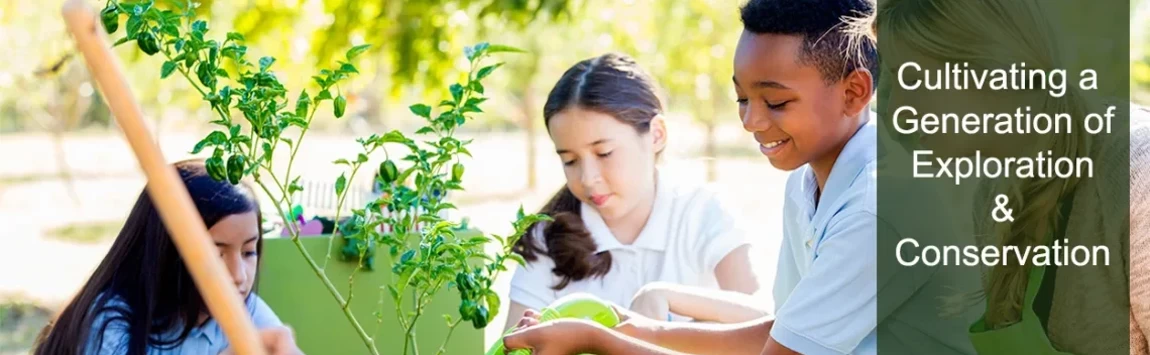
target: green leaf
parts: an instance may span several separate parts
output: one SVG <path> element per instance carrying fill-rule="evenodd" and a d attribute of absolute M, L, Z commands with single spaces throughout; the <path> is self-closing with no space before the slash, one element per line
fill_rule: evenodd
<path fill-rule="evenodd" d="M 225 78 L 229 78 L 229 73 L 223 68 L 217 68 L 215 72 L 216 76 Z"/>
<path fill-rule="evenodd" d="M 229 128 L 229 132 L 232 137 L 237 137 L 240 132 L 242 128 L 242 126 L 238 124 L 235 124 Z"/>
<path fill-rule="evenodd" d="M 341 158 L 334 161 L 333 160 L 333 164 L 342 165 L 346 165 L 350 166 L 351 165 L 349 161 L 346 159 Z"/>
<path fill-rule="evenodd" d="M 383 143 L 403 143 L 409 141 L 403 134 L 403 133 L 397 130 L 392 130 L 381 137 Z"/>
<path fill-rule="evenodd" d="M 283 119 L 287 124 L 298 127 L 303 128 L 307 127 L 307 122 L 302 118 L 293 115 L 289 115 Z"/>
<path fill-rule="evenodd" d="M 162 64 L 161 77 L 162 79 L 166 78 L 174 72 L 177 67 L 176 63 L 169 61 L 167 61 Z"/>
<path fill-rule="evenodd" d="M 509 253 L 511 254 L 507 254 L 507 258 L 514 260 L 517 263 L 521 266 L 526 266 L 526 262 L 524 258 L 521 255 L 513 253 Z"/>
<path fill-rule="evenodd" d="M 202 33 L 207 32 L 209 28 L 207 22 L 203 20 L 196 20 L 192 25 L 192 29 L 193 31 L 197 31 Z"/>
<path fill-rule="evenodd" d="M 169 36 L 174 37 L 178 37 L 180 36 L 178 27 L 172 24 L 164 24 L 164 25 L 160 27 L 161 32 Z"/>
<path fill-rule="evenodd" d="M 340 68 L 339 70 L 342 72 L 350 73 L 354 73 L 358 74 L 359 73 L 356 67 L 349 63 L 343 63 Z"/>
<path fill-rule="evenodd" d="M 475 47 L 475 51 L 478 53 L 483 53 L 487 52 L 487 51 L 490 46 L 491 45 L 487 42 L 479 42 L 481 43 L 477 43 Z"/>
<path fill-rule="evenodd" d="M 430 106 L 423 104 L 416 104 L 409 107 L 412 113 L 418 116 L 425 118 L 430 118 L 432 108 Z"/>
<path fill-rule="evenodd" d="M 365 163 L 369 161 L 369 157 L 365 154 L 363 153 L 359 153 L 357 157 L 357 163 Z"/>
<path fill-rule="evenodd" d="M 346 99 L 341 95 L 335 99 L 334 104 L 334 113 L 335 117 L 340 118 L 344 116 L 346 105 Z"/>
<path fill-rule="evenodd" d="M 485 296 L 487 303 L 488 309 L 492 312 L 488 314 L 488 319 L 489 321 L 497 314 L 500 307 L 500 299 L 498 295 L 494 292 L 488 292 Z"/>
<path fill-rule="evenodd" d="M 265 71 L 275 62 L 275 58 L 267 56 L 259 58 L 259 67 L 261 72 Z"/>
<path fill-rule="evenodd" d="M 317 102 L 324 100 L 331 99 L 333 98 L 329 90 L 322 90 L 317 96 L 315 100 Z"/>
<path fill-rule="evenodd" d="M 392 285 L 387 285 L 386 287 L 393 301 L 398 301 L 399 297 L 399 293 L 397 289 Z"/>
<path fill-rule="evenodd" d="M 484 86 L 478 81 L 475 81 L 471 83 L 472 88 L 471 89 L 476 92 L 480 94 L 484 94 L 485 90 Z"/>
<path fill-rule="evenodd" d="M 450 86 L 450 90 L 453 98 L 455 102 L 460 102 L 462 98 L 462 96 L 464 89 L 461 84 L 455 83 Z"/>
<path fill-rule="evenodd" d="M 243 35 L 239 33 L 235 32 L 229 32 L 227 35 L 227 40 L 234 41 L 244 41 L 245 39 Z"/>
<path fill-rule="evenodd" d="M 297 100 L 295 112 L 298 117 L 302 118 L 306 116 L 310 105 L 310 99 L 308 93 L 304 89 L 299 96 Z"/>
<path fill-rule="evenodd" d="M 489 75 L 496 69 L 505 64 L 503 63 L 498 63 L 493 65 L 487 66 L 482 68 L 477 72 L 475 80 L 481 80 Z"/>
<path fill-rule="evenodd" d="M 400 258 L 400 263 L 406 263 L 410 261 L 415 255 L 415 250 L 407 250 Z"/>
<path fill-rule="evenodd" d="M 433 128 L 429 126 L 425 126 L 414 132 L 417 134 L 426 134 L 433 133 L 435 132 L 434 128 Z"/>
<path fill-rule="evenodd" d="M 495 45 L 490 45 L 487 49 L 487 53 L 527 53 L 527 51 L 517 48 L 505 45 L 493 44 Z"/>
<path fill-rule="evenodd" d="M 517 220 L 520 220 L 525 218 L 525 214 L 523 206 L 521 205 L 518 210 L 517 215 Z"/>
<path fill-rule="evenodd" d="M 118 40 L 113 44 L 113 48 L 120 45 L 131 41 L 135 39 L 135 37 L 133 36 L 128 36 L 130 37 L 125 37 Z"/>
<path fill-rule="evenodd" d="M 346 56 L 347 59 L 350 60 L 358 56 L 363 53 L 371 47 L 371 44 L 366 44 L 362 45 L 356 46 L 347 51 Z"/>
<path fill-rule="evenodd" d="M 140 16 L 129 16 L 127 23 L 127 36 L 131 38 L 135 38 L 142 28 L 145 22 Z"/>
<path fill-rule="evenodd" d="M 341 173 L 340 177 L 336 180 L 335 187 L 335 191 L 337 195 L 341 195 L 345 189 L 346 187 L 346 183 L 347 183 L 345 175 Z"/>
<path fill-rule="evenodd" d="M 477 105 L 469 104 L 464 106 L 461 110 L 462 113 L 481 113 L 483 112 Z M 456 125 L 461 125 L 465 122 L 460 116 L 456 121 Z"/>
<path fill-rule="evenodd" d="M 228 140 L 227 136 L 224 132 L 216 130 L 212 132 L 207 136 L 195 145 L 191 154 L 196 154 L 200 153 L 203 149 L 209 146 L 216 146 L 225 144 Z"/>
<path fill-rule="evenodd" d="M 290 147 L 294 146 L 292 145 L 294 144 L 292 139 L 285 137 L 280 137 L 280 140 L 285 143 Z"/>

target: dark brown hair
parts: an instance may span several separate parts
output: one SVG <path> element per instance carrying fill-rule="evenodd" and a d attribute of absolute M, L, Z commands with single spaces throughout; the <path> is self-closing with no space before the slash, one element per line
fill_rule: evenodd
<path fill-rule="evenodd" d="M 98 350 L 106 329 L 114 322 L 126 325 L 125 354 L 145 354 L 148 347 L 170 348 L 180 345 L 207 309 L 146 188 L 139 196 L 119 234 L 105 257 L 79 292 L 55 319 L 42 330 L 36 342 L 35 355 L 82 354 L 91 342 Z M 248 184 L 233 185 L 226 181 L 217 181 L 209 176 L 202 160 L 188 160 L 173 164 L 208 229 L 227 216 L 255 211 L 258 220 L 262 220 L 253 190 Z M 160 335 L 173 329 L 181 329 L 182 333 L 174 339 L 160 339 Z M 257 240 L 257 254 L 262 253 L 262 237 Z M 123 306 L 108 302 L 114 299 L 122 300 Z M 94 324 L 98 318 L 107 319 L 99 324 Z M 100 334 L 94 339 L 89 339 L 89 334 Z M 93 333 L 93 327 L 102 330 Z M 109 316 L 98 317 L 102 313 Z"/>
<path fill-rule="evenodd" d="M 598 57 L 584 60 L 574 65 L 565 72 L 550 92 L 543 112 L 545 123 L 548 127 L 552 117 L 570 107 L 607 114 L 631 126 L 641 135 L 649 132 L 652 120 L 663 111 L 653 79 L 637 65 L 633 59 L 625 55 L 609 53 Z M 595 253 L 597 246 L 582 222 L 580 212 L 580 200 L 564 185 L 538 213 L 549 215 L 554 220 L 546 223 L 542 233 L 545 250 L 535 241 L 535 226 L 515 244 L 515 251 L 529 261 L 535 261 L 538 254 L 545 254 L 555 262 L 555 268 L 551 271 L 562 279 L 552 289 L 563 289 L 571 282 L 606 274 L 611 268 L 612 260 L 609 252 Z"/>

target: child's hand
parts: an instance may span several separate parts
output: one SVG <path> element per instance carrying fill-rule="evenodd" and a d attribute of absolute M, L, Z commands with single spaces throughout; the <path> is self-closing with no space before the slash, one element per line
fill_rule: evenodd
<path fill-rule="evenodd" d="M 595 339 L 599 338 L 607 329 L 595 322 L 579 319 L 560 319 L 539 324 L 537 318 L 525 317 L 520 322 L 516 331 L 504 337 L 504 345 L 507 350 L 522 349 L 532 349 L 532 355 L 567 355 L 594 352 Z"/>
<path fill-rule="evenodd" d="M 668 284 L 656 282 L 646 285 L 635 294 L 632 299 L 630 309 L 631 310 L 647 318 L 655 320 L 668 320 L 671 313 L 670 306 L 667 296 L 670 291 L 672 286 Z"/>
<path fill-rule="evenodd" d="M 660 327 L 660 321 L 648 318 L 643 315 L 623 307 L 616 305 L 611 306 L 619 316 L 621 322 L 612 329 L 629 336 L 650 342 L 655 342 L 654 335 Z"/>
<path fill-rule="evenodd" d="M 259 330 L 260 340 L 266 352 L 270 355 L 303 355 L 303 352 L 299 349 L 295 343 L 293 332 L 289 327 L 273 327 Z M 221 355 L 234 355 L 234 350 L 230 347 L 222 352 Z"/>

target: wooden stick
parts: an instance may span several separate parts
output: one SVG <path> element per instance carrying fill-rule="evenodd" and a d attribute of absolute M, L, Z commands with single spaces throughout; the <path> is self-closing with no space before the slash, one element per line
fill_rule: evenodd
<path fill-rule="evenodd" d="M 175 170 L 167 161 L 145 125 L 142 112 L 125 78 L 119 62 L 112 52 L 105 32 L 97 19 L 97 12 L 83 0 L 67 0 L 61 11 L 71 33 L 111 111 L 135 154 L 147 178 L 147 189 L 152 199 L 211 314 L 219 323 L 237 354 L 265 354 L 256 329 L 247 312 L 239 293 L 227 271 L 187 190 Z"/>

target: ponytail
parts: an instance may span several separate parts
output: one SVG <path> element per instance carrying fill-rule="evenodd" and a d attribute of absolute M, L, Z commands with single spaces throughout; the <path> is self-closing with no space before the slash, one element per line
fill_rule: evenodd
<path fill-rule="evenodd" d="M 573 107 L 609 114 L 620 122 L 629 125 L 642 135 L 650 131 L 652 120 L 664 111 L 656 91 L 654 81 L 650 75 L 641 69 L 633 58 L 619 53 L 608 53 L 597 57 L 583 60 L 566 70 L 550 92 L 543 109 L 544 122 L 550 131 L 550 121 L 556 114 Z M 582 221 L 580 213 L 581 201 L 564 185 L 539 212 L 552 218 L 551 222 L 538 222 L 529 228 L 529 232 L 518 240 L 512 249 L 527 261 L 534 262 L 541 253 L 554 261 L 553 274 L 561 278 L 552 288 L 558 290 L 565 288 L 571 282 L 604 275 L 611 269 L 612 259 L 608 252 L 596 253 L 597 245 Z M 544 238 L 541 242 L 535 238 Z"/>
<path fill-rule="evenodd" d="M 529 232 L 517 241 L 513 249 L 527 261 L 535 262 L 540 254 L 546 255 L 554 261 L 555 266 L 551 272 L 562 279 L 551 288 L 558 290 L 565 288 L 571 282 L 604 275 L 610 270 L 612 261 L 611 256 L 608 252 L 595 253 L 597 246 L 591 235 L 582 222 L 580 210 L 581 203 L 565 185 L 539 212 L 553 218 L 552 222 L 538 222 L 529 228 Z M 541 236 L 546 249 L 541 248 L 535 239 Z"/>

